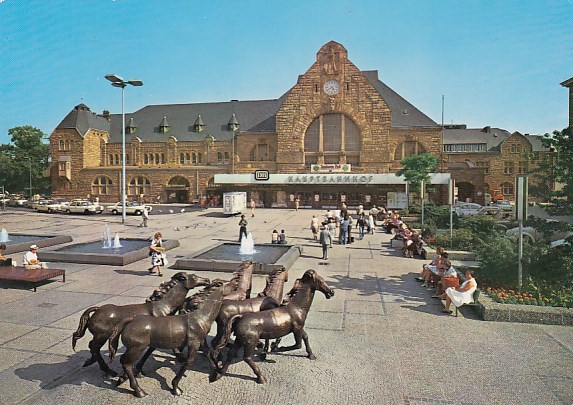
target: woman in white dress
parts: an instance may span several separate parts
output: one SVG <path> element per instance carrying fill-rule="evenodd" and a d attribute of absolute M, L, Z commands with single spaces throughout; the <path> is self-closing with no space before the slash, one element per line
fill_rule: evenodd
<path fill-rule="evenodd" d="M 148 269 L 149 273 L 154 273 L 155 267 L 157 270 L 158 276 L 164 276 L 161 270 L 161 266 L 164 266 L 166 257 L 165 252 L 162 241 L 162 234 L 158 231 L 154 236 L 154 238 L 149 248 L 151 256 L 151 267 Z"/>
<path fill-rule="evenodd" d="M 457 307 L 459 307 L 465 304 L 471 303 L 473 299 L 473 294 L 477 287 L 477 283 L 473 275 L 473 270 L 467 270 L 465 274 L 467 279 L 461 286 L 453 288 L 449 288 L 445 290 L 446 297 L 446 301 L 445 308 L 442 312 L 446 313 L 451 314 L 450 305 L 452 304 Z"/>

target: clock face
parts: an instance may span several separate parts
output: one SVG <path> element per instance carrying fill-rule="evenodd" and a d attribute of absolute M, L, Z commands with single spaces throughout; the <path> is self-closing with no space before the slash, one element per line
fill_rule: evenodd
<path fill-rule="evenodd" d="M 336 80 L 328 80 L 324 85 L 324 89 L 325 93 L 332 96 L 338 94 L 340 87 L 339 82 Z"/>

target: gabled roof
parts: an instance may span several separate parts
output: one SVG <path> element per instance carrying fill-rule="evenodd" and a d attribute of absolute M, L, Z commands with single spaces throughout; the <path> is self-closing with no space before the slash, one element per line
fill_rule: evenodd
<path fill-rule="evenodd" d="M 90 129 L 95 129 L 109 132 L 110 128 L 110 122 L 102 116 L 92 112 L 85 104 L 81 103 L 76 106 L 70 112 L 58 125 L 55 129 L 77 129 L 77 130 L 83 138 Z"/>
<path fill-rule="evenodd" d="M 381 81 L 378 78 L 378 73 L 377 69 L 372 71 L 364 71 L 362 72 L 368 80 L 374 87 L 387 104 L 392 113 L 392 127 L 439 127 L 439 125 L 430 118 L 424 114 L 410 103 Z"/>
<path fill-rule="evenodd" d="M 508 131 L 498 128 L 484 127 L 486 128 L 444 128 L 443 144 L 486 144 L 486 151 L 499 151 L 499 145 L 511 135 Z"/>
<path fill-rule="evenodd" d="M 573 77 L 571 78 L 566 80 L 559 84 L 562 86 L 565 87 L 572 87 L 573 85 Z"/>
<path fill-rule="evenodd" d="M 549 152 L 551 149 L 542 145 L 542 136 L 538 135 L 531 135 L 525 134 L 525 138 L 531 143 L 533 152 Z"/>
<path fill-rule="evenodd" d="M 228 125 L 229 119 L 234 114 L 240 125 L 239 132 L 276 132 L 276 121 L 275 116 L 283 101 L 284 96 L 279 99 L 272 100 L 238 101 L 206 103 L 155 105 L 147 106 L 133 113 L 126 114 L 126 123 L 132 117 L 138 125 L 137 129 L 133 135 L 138 137 L 145 141 L 157 142 L 166 141 L 168 137 L 174 136 L 178 141 L 202 141 L 207 135 L 211 135 L 217 140 L 231 140 L 233 134 Z M 121 142 L 121 114 L 112 114 L 111 123 L 110 142 Z M 169 123 L 170 127 L 166 133 L 160 133 L 159 128 L 164 116 Z M 201 132 L 195 131 L 195 124 L 199 115 L 204 126 Z"/>

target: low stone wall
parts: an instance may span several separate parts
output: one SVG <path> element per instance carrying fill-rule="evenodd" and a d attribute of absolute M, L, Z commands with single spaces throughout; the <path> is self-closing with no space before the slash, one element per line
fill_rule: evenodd
<path fill-rule="evenodd" d="M 559 325 L 573 326 L 573 309 L 558 307 L 546 307 L 540 306 L 498 303 L 482 292 L 479 298 L 479 304 L 477 308 L 482 319 L 486 321 L 511 322 Z"/>

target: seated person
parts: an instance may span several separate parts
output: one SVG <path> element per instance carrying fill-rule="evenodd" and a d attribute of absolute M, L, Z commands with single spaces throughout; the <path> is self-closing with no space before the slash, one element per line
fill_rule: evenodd
<path fill-rule="evenodd" d="M 453 288 L 447 288 L 445 292 L 446 298 L 445 309 L 441 312 L 451 314 L 450 305 L 452 304 L 457 307 L 459 307 L 465 304 L 470 304 L 473 300 L 473 294 L 477 287 L 477 283 L 473 275 L 473 270 L 467 270 L 465 274 L 467 279 L 461 286 Z"/>
<path fill-rule="evenodd" d="M 23 257 L 23 264 L 25 268 L 29 270 L 34 269 L 47 268 L 46 263 L 38 261 L 37 253 L 38 247 L 35 245 L 31 245 L 29 250 Z"/>
<path fill-rule="evenodd" d="M 6 245 L 4 244 L 0 244 L 0 266 L 12 266 L 16 264 L 13 264 L 12 259 L 5 256 L 3 254 L 6 249 Z"/>
<path fill-rule="evenodd" d="M 405 256 L 408 257 L 413 258 L 414 254 L 421 255 L 421 251 L 423 244 L 423 242 L 420 236 L 417 232 L 410 232 L 411 236 L 405 239 L 404 250 Z"/>
<path fill-rule="evenodd" d="M 450 287 L 454 288 L 459 286 L 459 280 L 457 272 L 448 259 L 445 259 L 442 267 L 447 268 L 445 271 L 436 273 L 434 277 L 438 278 L 437 285 L 437 291 L 433 298 L 445 299 L 445 295 L 444 291 Z"/>
<path fill-rule="evenodd" d="M 436 280 L 435 274 L 442 272 L 442 273 L 451 266 L 451 264 L 448 259 L 448 255 L 447 252 L 443 252 L 440 256 L 436 265 L 436 266 L 429 265 L 425 265 L 423 273 L 424 275 L 424 282 L 423 286 L 429 288 L 431 283 Z"/>
<path fill-rule="evenodd" d="M 278 230 L 273 230 L 272 235 L 272 239 L 271 243 L 274 244 L 278 244 L 279 242 L 279 235 L 277 231 Z"/>
<path fill-rule="evenodd" d="M 279 244 L 287 244 L 285 231 L 283 230 L 281 230 L 281 232 L 279 236 Z"/>

